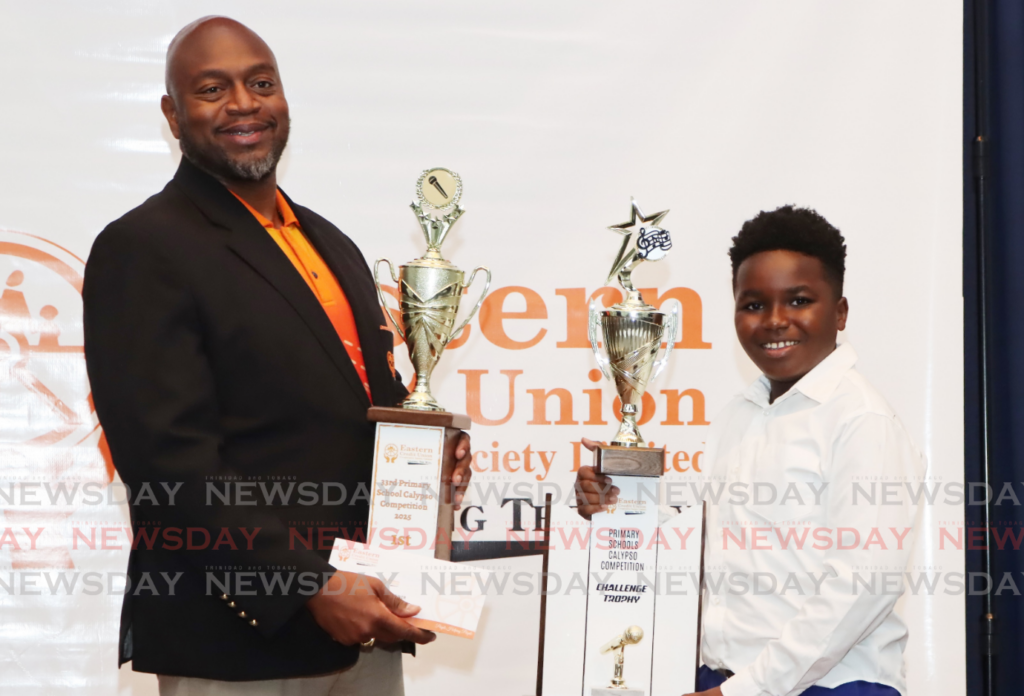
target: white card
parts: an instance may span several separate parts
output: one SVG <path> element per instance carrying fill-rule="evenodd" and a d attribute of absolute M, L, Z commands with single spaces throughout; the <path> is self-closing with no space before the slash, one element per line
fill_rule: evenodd
<path fill-rule="evenodd" d="M 474 638 L 484 605 L 486 588 L 491 571 L 481 568 L 437 560 L 413 553 L 408 553 L 337 539 L 329 561 L 335 569 L 378 578 L 394 593 L 407 602 L 421 607 L 421 611 L 407 621 L 423 629 L 465 638 Z"/>

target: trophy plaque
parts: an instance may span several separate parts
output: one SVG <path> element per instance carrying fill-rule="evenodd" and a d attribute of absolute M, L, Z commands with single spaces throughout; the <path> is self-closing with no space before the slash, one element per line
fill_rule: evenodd
<path fill-rule="evenodd" d="M 631 201 L 631 221 L 610 227 L 624 238 L 606 283 L 616 276 L 626 293 L 624 301 L 601 311 L 594 300 L 589 307 L 589 339 L 603 375 L 613 382 L 621 402 L 621 425 L 612 442 L 595 449 L 595 470 L 613 476 L 620 491 L 615 505 L 591 518 L 584 660 L 584 683 L 592 696 L 615 694 L 651 695 L 653 641 L 641 642 L 643 634 L 653 635 L 658 551 L 650 542 L 659 534 L 659 483 L 664 470 L 664 448 L 646 447 L 637 423 L 644 392 L 651 381 L 662 371 L 671 352 L 678 320 L 678 308 L 668 315 L 645 303 L 631 281 L 631 273 L 643 260 L 658 261 L 672 245 L 669 233 L 658 226 L 668 210 L 646 217 L 635 200 Z M 631 645 L 632 674 L 628 688 L 622 675 L 626 645 Z M 610 643 L 603 643 L 609 634 L 625 625 L 630 627 Z M 612 682 L 607 682 L 609 667 L 613 669 Z M 609 653 L 614 653 L 614 664 L 609 665 Z"/>
<path fill-rule="evenodd" d="M 664 448 L 646 448 L 637 423 L 644 393 L 649 385 L 663 370 L 671 353 L 678 321 L 678 304 L 669 316 L 646 304 L 632 282 L 631 273 L 642 261 L 659 261 L 671 247 L 670 233 L 658 226 L 669 210 L 645 216 L 636 201 L 631 199 L 631 221 L 608 228 L 624 236 L 621 246 L 605 284 L 616 277 L 627 294 L 624 301 L 604 310 L 598 310 L 596 299 L 591 302 L 589 316 L 589 339 L 602 373 L 613 382 L 621 402 L 621 422 L 619 430 L 610 445 L 601 445 L 595 452 L 594 465 L 597 472 L 612 475 L 659 476 L 664 472 Z M 658 358 L 663 338 L 667 346 Z"/>
<path fill-rule="evenodd" d="M 371 544 L 387 549 L 398 548 L 446 560 L 450 558 L 453 525 L 452 490 L 441 482 L 450 482 L 459 431 L 470 429 L 470 417 L 445 411 L 430 392 L 431 374 L 447 344 L 459 335 L 479 309 L 492 281 L 487 267 L 475 268 L 466 283 L 464 272 L 441 256 L 440 247 L 453 225 L 466 212 L 459 204 L 462 192 L 461 177 L 448 169 L 436 168 L 423 171 L 416 184 L 416 198 L 411 204 L 428 246 L 423 256 L 400 266 L 397 273 L 389 259 L 378 259 L 374 266 L 374 279 L 382 307 L 405 342 L 415 373 L 415 387 L 399 408 L 371 407 L 367 420 L 377 423 L 368 537 Z M 481 270 L 487 278 L 480 297 L 464 321 L 456 327 L 455 323 L 462 295 Z M 386 262 L 399 291 L 400 321 L 396 320 L 385 300 L 378 275 L 380 264 Z"/>
<path fill-rule="evenodd" d="M 654 643 L 650 640 L 640 640 L 645 635 L 654 637 L 659 544 L 653 542 L 659 534 L 659 476 L 625 476 L 614 479 L 620 490 L 617 502 L 606 511 L 593 514 L 589 536 L 588 580 L 584 650 L 584 696 L 604 696 L 627 688 L 622 674 L 625 646 L 629 646 L 629 684 L 627 692 L 632 696 L 651 696 Z M 609 644 L 608 636 L 619 636 Z"/>

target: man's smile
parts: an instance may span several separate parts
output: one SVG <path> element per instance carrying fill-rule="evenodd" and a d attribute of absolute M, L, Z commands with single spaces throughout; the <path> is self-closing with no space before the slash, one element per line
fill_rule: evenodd
<path fill-rule="evenodd" d="M 232 143 L 242 146 L 251 146 L 257 144 L 262 140 L 265 132 L 272 128 L 270 124 L 264 123 L 250 122 L 248 123 L 242 123 L 220 128 L 217 130 L 217 134 L 228 139 Z"/>

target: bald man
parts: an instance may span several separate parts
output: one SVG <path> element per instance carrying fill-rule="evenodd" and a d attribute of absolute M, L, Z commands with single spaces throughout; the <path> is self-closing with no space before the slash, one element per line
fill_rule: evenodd
<path fill-rule="evenodd" d="M 85 351 L 95 405 L 119 475 L 133 492 L 130 508 L 134 534 L 121 620 L 120 664 L 131 660 L 136 671 L 157 673 L 163 696 L 210 694 L 403 694 L 400 644 L 428 643 L 436 637 L 405 620 L 419 611 L 391 594 L 379 581 L 334 571 L 327 561 L 334 538 L 365 536 L 374 431 L 365 416 L 370 404 L 394 406 L 408 393 L 393 368 L 393 335 L 385 326 L 367 263 L 353 242 L 328 221 L 292 201 L 277 186 L 276 167 L 288 141 L 290 117 L 275 56 L 260 36 L 229 18 L 204 18 L 182 29 L 168 49 L 163 113 L 183 152 L 179 168 L 166 188 L 110 225 L 96 238 L 86 269 L 84 291 Z M 469 439 L 463 434 L 451 483 L 464 489 L 471 475 Z"/>

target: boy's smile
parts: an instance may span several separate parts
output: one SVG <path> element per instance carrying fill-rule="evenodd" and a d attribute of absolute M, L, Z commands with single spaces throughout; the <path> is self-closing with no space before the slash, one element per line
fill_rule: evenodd
<path fill-rule="evenodd" d="M 839 296 L 820 259 L 794 251 L 774 250 L 755 254 L 743 261 L 737 270 L 734 287 L 735 307 L 735 325 L 738 338 L 745 351 L 771 383 L 771 402 L 779 397 L 834 350 L 837 333 L 844 329 L 848 312 L 847 300 Z"/>

